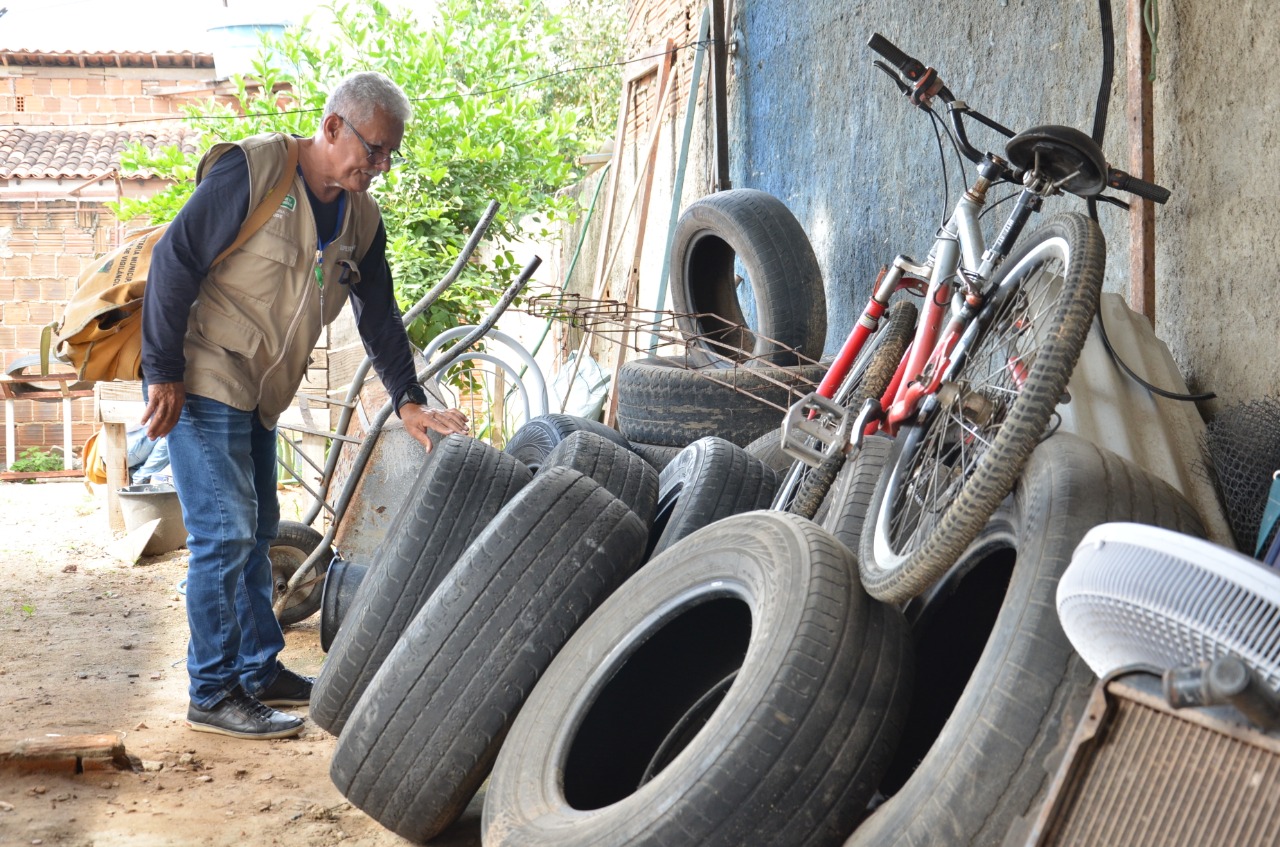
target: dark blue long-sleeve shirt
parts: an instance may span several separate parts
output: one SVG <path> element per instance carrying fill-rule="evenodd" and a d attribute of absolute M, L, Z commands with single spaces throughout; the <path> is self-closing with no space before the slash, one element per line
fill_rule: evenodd
<path fill-rule="evenodd" d="M 215 258 L 234 242 L 249 211 L 249 177 L 246 157 L 241 149 L 231 149 L 214 163 L 154 249 L 144 297 L 142 360 L 144 377 L 148 383 L 182 382 L 185 370 L 184 340 L 189 311 Z M 417 381 L 410 347 L 394 295 L 390 269 L 386 260 L 386 230 L 380 220 L 372 245 L 359 262 L 360 281 L 349 285 L 350 300 L 361 339 L 375 369 L 398 410 L 405 401 L 425 402 L 425 393 Z M 322 203 L 307 187 L 308 198 L 320 233 L 332 233 L 338 225 L 339 202 Z"/>

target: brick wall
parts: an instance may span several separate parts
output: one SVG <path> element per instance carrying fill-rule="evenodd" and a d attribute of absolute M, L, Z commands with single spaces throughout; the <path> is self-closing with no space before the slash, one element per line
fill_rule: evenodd
<path fill-rule="evenodd" d="M 683 111 L 695 54 L 694 44 L 697 39 L 702 6 L 685 0 L 638 0 L 627 5 L 627 42 L 626 59 L 633 60 L 624 71 L 624 77 L 630 77 L 646 64 L 642 59 L 661 55 L 669 38 L 676 51 L 673 60 L 669 114 L 662 116 L 661 120 L 668 120 Z M 653 104 L 660 92 L 658 74 L 651 74 L 632 85 L 625 132 L 629 143 L 642 145 L 646 143 L 652 130 Z"/>
<path fill-rule="evenodd" d="M 12 126 L 58 126 L 111 123 L 116 120 L 134 121 L 179 116 L 185 104 L 213 96 L 212 70 L 105 68 L 78 69 L 30 67 L 11 69 L 0 81 L 0 115 L 10 116 Z"/>
<path fill-rule="evenodd" d="M 6 371 L 15 361 L 38 352 L 41 327 L 59 318 L 83 264 L 107 249 L 115 231 L 114 218 L 106 211 L 88 204 L 36 202 L 0 204 L 0 363 Z M 30 446 L 62 445 L 62 402 L 18 400 L 14 404 L 16 453 Z M 92 398 L 73 399 L 73 442 L 79 446 L 92 432 Z"/>
<path fill-rule="evenodd" d="M 100 198 L 116 195 L 109 182 L 87 187 L 78 201 L 73 191 L 83 178 L 16 179 L 13 185 L 0 184 L 0 365 L 5 371 L 17 360 L 38 353 L 41 327 L 59 318 L 84 264 L 118 244 L 122 227 Z M 176 118 L 185 104 L 206 100 L 215 94 L 213 68 L 133 67 L 10 65 L 0 70 L 0 120 L 14 127 L 83 129 L 95 125 Z M 17 455 L 30 445 L 47 448 L 63 444 L 62 402 L 18 400 L 13 404 Z M 72 401 L 73 442 L 77 450 L 94 430 L 92 397 Z M 144 196 L 164 187 L 159 180 L 127 180 L 121 188 L 126 196 Z M 14 460 L 6 454 L 0 468 Z"/>

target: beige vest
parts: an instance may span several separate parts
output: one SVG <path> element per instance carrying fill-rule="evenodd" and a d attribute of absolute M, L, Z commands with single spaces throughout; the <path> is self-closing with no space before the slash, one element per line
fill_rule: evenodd
<path fill-rule="evenodd" d="M 208 274 L 191 309 L 184 346 L 186 391 L 247 411 L 256 409 L 264 426 L 271 428 L 291 402 L 306 372 L 309 358 L 322 329 L 338 315 L 347 299 L 347 287 L 338 280 L 359 281 L 358 264 L 375 236 L 381 213 L 369 194 L 349 192 L 340 234 L 325 248 L 322 261 L 323 287 L 316 280 L 317 230 L 301 174 L 297 174 L 287 198 L 264 226 Z M 218 158 L 234 146 L 243 148 L 248 162 L 251 209 L 255 208 L 276 184 L 287 153 L 283 135 L 274 132 L 212 147 L 201 161 L 196 172 L 198 181 Z"/>

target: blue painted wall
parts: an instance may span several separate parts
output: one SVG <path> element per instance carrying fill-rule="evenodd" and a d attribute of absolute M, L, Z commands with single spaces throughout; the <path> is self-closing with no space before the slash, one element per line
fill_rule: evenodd
<path fill-rule="evenodd" d="M 809 234 L 825 276 L 829 316 L 828 353 L 837 349 L 866 300 L 879 267 L 902 251 L 921 259 L 927 252 L 946 200 L 937 143 L 928 115 L 912 107 L 886 75 L 874 67 L 866 41 L 877 30 L 907 52 L 938 69 L 957 97 L 1016 130 L 1042 123 L 1065 123 L 1090 132 L 1102 65 L 1097 6 L 1095 2 L 978 2 L 943 5 L 909 0 L 850 3 L 796 3 L 783 0 L 743 0 L 734 11 L 730 83 L 731 173 L 735 186 L 763 189 L 785 200 Z M 1123 161 L 1125 150 L 1122 104 L 1116 98 L 1106 147 L 1110 157 Z M 948 145 L 947 168 L 951 205 L 974 172 L 966 162 L 963 174 Z M 1109 239 L 1127 250 L 1127 222 L 1122 210 L 1102 210 Z M 1002 151 L 1002 138 L 973 123 L 969 131 L 975 146 Z M 1049 201 L 1042 217 L 1059 210 L 1084 210 L 1083 202 L 1071 197 Z M 1117 10 L 1117 65 L 1123 67 L 1123 18 Z M 1113 90 L 1123 91 L 1123 72 Z"/>

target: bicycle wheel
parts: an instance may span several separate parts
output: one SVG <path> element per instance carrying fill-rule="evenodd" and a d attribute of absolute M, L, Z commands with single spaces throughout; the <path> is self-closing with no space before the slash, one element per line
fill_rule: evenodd
<path fill-rule="evenodd" d="M 867 591 L 885 602 L 901 603 L 927 590 L 956 562 L 1013 487 L 1030 454 L 1042 436 L 1068 383 L 1096 311 L 1105 265 L 1105 243 L 1098 224 L 1079 214 L 1066 214 L 1053 218 L 1024 241 L 997 271 L 992 296 L 977 319 L 981 330 L 958 373 L 935 394 L 936 408 L 924 419 L 903 428 L 898 437 L 898 451 L 892 470 L 881 479 L 867 515 L 875 530 L 862 534 L 860 572 Z"/>
<path fill-rule="evenodd" d="M 887 388 L 912 338 L 918 317 L 918 309 L 912 302 L 902 301 L 893 305 L 884 317 L 885 325 L 871 336 L 833 396 L 834 403 L 857 412 L 868 398 L 879 398 Z M 846 460 L 845 454 L 838 454 L 815 468 L 797 460 L 792 465 L 771 507 L 813 519 Z"/>

